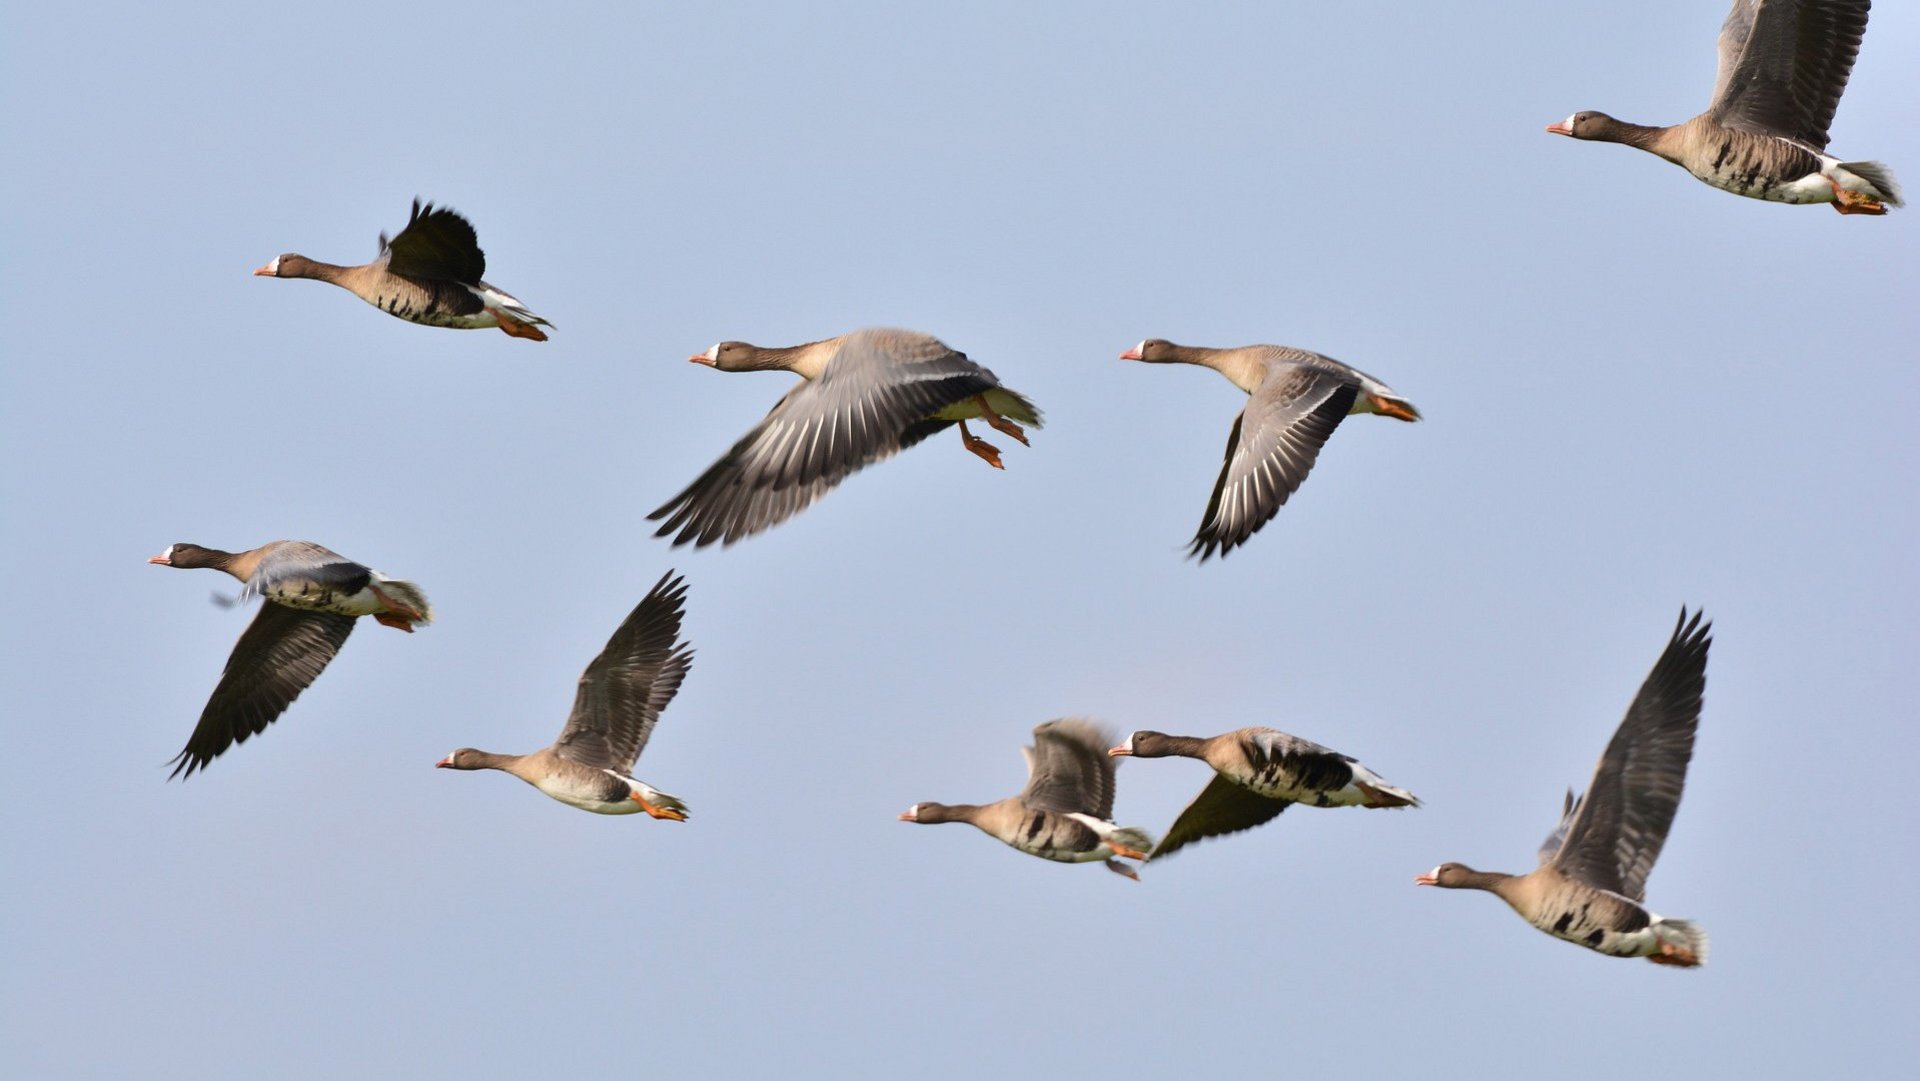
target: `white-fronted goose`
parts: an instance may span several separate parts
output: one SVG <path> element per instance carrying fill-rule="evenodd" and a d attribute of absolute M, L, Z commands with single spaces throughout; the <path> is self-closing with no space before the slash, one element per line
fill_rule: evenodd
<path fill-rule="evenodd" d="M 1053 861 L 1074 863 L 1100 861 L 1110 870 L 1137 881 L 1138 873 L 1113 857 L 1144 860 L 1154 841 L 1143 830 L 1118 826 L 1110 819 L 1115 793 L 1116 764 L 1103 750 L 1113 741 L 1112 733 L 1083 718 L 1069 718 L 1045 722 L 1034 729 L 1034 747 L 1022 748 L 1029 770 L 1028 782 L 1019 795 L 985 805 L 948 805 L 931 802 L 918 803 L 898 816 L 900 820 L 919 823 L 965 822 L 1023 852 Z"/>
<path fill-rule="evenodd" d="M 1154 731 L 1136 731 L 1125 744 L 1111 748 L 1109 755 L 1151 758 L 1178 756 L 1203 760 L 1216 771 L 1216 776 L 1182 812 L 1150 856 L 1157 861 L 1193 841 L 1242 831 L 1268 822 L 1295 802 L 1320 807 L 1394 808 L 1420 805 L 1413 793 L 1391 785 L 1357 760 L 1313 742 L 1267 727 L 1249 727 L 1208 738 L 1165 735 Z"/>
<path fill-rule="evenodd" d="M 172 544 L 148 563 L 179 568 L 215 568 L 243 582 L 242 599 L 257 595 L 263 599 L 261 610 L 237 642 L 185 748 L 173 761 L 173 776 L 189 777 L 232 746 L 266 729 L 334 658 L 361 615 L 410 633 L 414 624 L 431 622 L 431 609 L 419 587 L 410 582 L 395 580 L 309 541 L 279 540 L 236 554 L 187 543 Z"/>
<path fill-rule="evenodd" d="M 1278 511 L 1308 475 L 1324 442 L 1347 414 L 1374 413 L 1409 422 L 1421 419 L 1418 410 L 1380 381 L 1334 359 L 1305 350 L 1276 345 L 1212 348 L 1178 345 L 1162 339 L 1146 339 L 1119 357 L 1149 363 L 1191 363 L 1216 370 L 1250 397 L 1230 431 L 1223 466 L 1188 554 L 1204 560 L 1242 545 Z"/>
<path fill-rule="evenodd" d="M 632 777 L 634 766 L 658 719 L 681 685 L 694 652 L 679 636 L 687 586 L 670 571 L 632 611 L 580 677 L 572 711 L 558 739 L 551 746 L 527 755 L 496 754 L 469 748 L 458 749 L 438 762 L 437 767 L 465 770 L 498 769 L 516 776 L 557 801 L 594 813 L 614 815 L 642 812 L 659 819 L 685 821 L 688 809 L 683 801 Z"/>
<path fill-rule="evenodd" d="M 1023 424 L 1041 427 L 1040 412 L 1023 396 L 1001 385 L 994 374 L 930 335 L 900 329 L 872 328 L 788 348 L 761 348 L 741 342 L 722 342 L 689 360 L 728 372 L 786 370 L 803 377 L 760 422 L 688 487 L 648 517 L 664 521 L 655 536 L 677 533 L 672 544 L 729 544 L 773 526 L 804 509 L 853 472 L 892 455 L 957 422 L 965 448 L 1002 469 L 998 449 L 969 433 L 965 421 L 976 418 L 1026 444 Z"/>
<path fill-rule="evenodd" d="M 545 342 L 548 336 L 537 328 L 552 325 L 509 294 L 483 281 L 487 262 L 472 224 L 454 211 L 422 204 L 415 198 L 407 226 L 391 240 L 382 232 L 378 257 L 365 265 L 341 266 L 315 261 L 295 253 L 284 253 L 254 272 L 257 276 L 316 279 L 340 286 L 381 310 L 402 319 L 427 326 L 473 329 L 497 327 L 511 336 Z"/>
<path fill-rule="evenodd" d="M 1625 123 L 1598 111 L 1581 111 L 1545 130 L 1582 139 L 1621 143 L 1647 151 L 1684 168 L 1706 184 L 1750 198 L 1791 203 L 1831 203 L 1842 214 L 1884 214 L 1887 205 L 1902 206 L 1900 191 L 1887 167 L 1872 161 L 1844 162 L 1826 153 L 1829 127 L 1855 61 L 1868 20 L 1869 0 L 1736 0 L 1720 32 L 1718 74 L 1707 111 L 1670 128 Z"/>
<path fill-rule="evenodd" d="M 1690 921 L 1659 916 L 1644 907 L 1646 880 L 1663 846 L 1682 795 L 1704 691 L 1711 625 L 1683 610 L 1669 644 L 1646 679 L 1606 749 L 1583 797 L 1568 792 L 1559 824 L 1540 849 L 1540 866 L 1526 875 L 1476 871 L 1459 863 L 1445 863 L 1415 878 L 1419 885 L 1487 890 L 1502 899 L 1532 925 L 1553 936 L 1611 956 L 1644 957 L 1656 963 L 1688 967 L 1705 963 L 1708 943 L 1706 933 Z"/>

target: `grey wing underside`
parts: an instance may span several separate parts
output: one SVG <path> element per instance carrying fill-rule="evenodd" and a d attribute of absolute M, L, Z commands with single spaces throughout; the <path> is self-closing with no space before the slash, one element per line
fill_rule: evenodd
<path fill-rule="evenodd" d="M 1103 820 L 1110 820 L 1115 793 L 1116 762 L 1105 752 L 1116 741 L 1114 733 L 1082 718 L 1066 718 L 1045 723 L 1035 728 L 1033 748 L 1023 748 L 1029 768 L 1029 780 L 1018 797 L 1031 809 L 1088 814 Z"/>
<path fill-rule="evenodd" d="M 1868 19 L 1869 0 L 1736 0 L 1719 34 L 1719 68 L 1707 116 L 1726 126 L 1762 135 L 1782 135 L 1818 152 L 1826 148 L 1830 124 L 1855 62 Z"/>
<path fill-rule="evenodd" d="M 1290 805 L 1291 801 L 1264 797 L 1235 783 L 1217 773 L 1206 787 L 1180 814 L 1151 854 L 1151 860 L 1158 860 L 1195 841 L 1240 832 L 1263 824 L 1278 816 Z"/>
<path fill-rule="evenodd" d="M 1352 408 L 1359 387 L 1339 374 L 1307 366 L 1292 366 L 1278 370 L 1256 389 L 1231 430 L 1221 471 L 1188 554 L 1204 561 L 1216 554 L 1223 555 L 1243 544 L 1276 513 L 1309 474 L 1325 441 Z"/>
<path fill-rule="evenodd" d="M 241 591 L 242 598 L 279 591 L 300 592 L 331 592 L 350 595 L 366 587 L 373 577 L 370 568 L 341 556 L 320 545 L 303 541 L 283 541 L 270 547 Z"/>
<path fill-rule="evenodd" d="M 1548 862 L 1577 880 L 1642 902 L 1646 880 L 1665 842 L 1682 795 L 1703 696 L 1711 627 L 1697 611 L 1690 618 L 1684 609 L 1669 644 L 1646 679 L 1599 762 L 1585 794 L 1574 800 L 1555 836 L 1561 839 Z"/>
<path fill-rule="evenodd" d="M 480 284 L 486 271 L 485 255 L 478 244 L 475 229 L 464 217 L 449 209 L 437 209 L 430 203 L 424 206 L 415 198 L 407 225 L 390 240 L 383 232 L 380 237 L 381 255 L 391 273 L 407 277 L 472 285 Z"/>
<path fill-rule="evenodd" d="M 328 612 L 303 610 L 267 602 L 238 640 L 185 748 L 174 758 L 172 777 L 190 777 L 232 746 L 264 730 L 314 681 L 336 654 L 355 626 L 354 617 Z"/>
<path fill-rule="evenodd" d="M 630 773 L 660 716 L 678 690 L 690 666 L 693 650 L 680 637 L 686 591 L 685 580 L 669 571 L 629 615 L 580 677 L 573 710 L 554 747 L 559 756 L 596 768 Z"/>
<path fill-rule="evenodd" d="M 931 415 L 999 385 L 992 374 L 931 338 L 884 350 L 859 341 L 845 342 L 820 377 L 794 387 L 756 427 L 684 490 L 648 516 L 663 521 L 655 536 L 674 535 L 673 544 L 731 543 L 769 528 L 799 512 L 855 471 L 892 455 L 949 425 Z"/>

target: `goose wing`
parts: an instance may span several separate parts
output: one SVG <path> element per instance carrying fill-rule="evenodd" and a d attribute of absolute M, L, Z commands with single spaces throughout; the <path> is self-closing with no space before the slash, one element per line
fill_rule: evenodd
<path fill-rule="evenodd" d="M 1690 616 L 1683 610 L 1670 642 L 1643 684 L 1601 758 L 1585 793 L 1577 798 L 1564 819 L 1563 838 L 1551 860 L 1552 865 L 1581 882 L 1644 901 L 1645 882 L 1663 846 L 1681 798 L 1702 702 L 1711 628 L 1697 611 Z"/>
<path fill-rule="evenodd" d="M 484 253 L 477 243 L 477 234 L 469 221 L 452 210 L 422 204 L 415 198 L 408 223 L 391 241 L 383 232 L 380 237 L 381 255 L 391 273 L 414 278 L 451 281 L 467 285 L 479 285 L 485 274 L 486 263 Z"/>
<path fill-rule="evenodd" d="M 581 675 L 572 711 L 554 747 L 557 755 L 594 768 L 630 772 L 660 716 L 678 690 L 688 670 L 693 652 L 688 643 L 679 639 L 686 593 L 686 581 L 669 571 L 637 605 Z"/>
<path fill-rule="evenodd" d="M 1828 144 L 1828 129 L 1851 72 L 1868 20 L 1869 0 L 1736 0 L 1722 28 L 1719 40 L 1719 67 L 1708 116 L 1722 125 L 1759 134 L 1784 136 L 1818 151 Z"/>
<path fill-rule="evenodd" d="M 297 609 L 267 602 L 238 640 L 186 746 L 174 760 L 171 777 L 190 777 L 233 745 L 263 731 L 319 676 L 356 625 L 353 617 L 330 612 Z"/>
<path fill-rule="evenodd" d="M 1223 555 L 1245 542 L 1276 513 L 1308 475 L 1323 444 L 1353 406 L 1359 389 L 1356 382 L 1340 373 L 1315 366 L 1284 364 L 1275 366 L 1254 391 L 1231 429 L 1222 468 L 1189 552 L 1203 561 L 1216 554 Z"/>

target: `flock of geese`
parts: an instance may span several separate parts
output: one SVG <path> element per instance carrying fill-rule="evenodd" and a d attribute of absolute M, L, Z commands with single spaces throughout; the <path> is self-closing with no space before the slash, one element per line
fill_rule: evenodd
<path fill-rule="evenodd" d="M 1034 728 L 1026 785 L 1016 795 L 988 804 L 917 803 L 898 817 L 916 823 L 965 822 L 1031 856 L 1065 862 L 1096 862 L 1137 881 L 1136 863 L 1162 859 L 1195 841 L 1244 831 L 1272 820 L 1290 806 L 1388 808 L 1417 807 L 1420 800 L 1347 755 L 1272 728 L 1247 728 L 1205 738 L 1139 730 L 1122 742 L 1090 720 L 1067 717 Z M 984 368 L 931 335 L 899 329 L 865 329 L 784 349 L 724 341 L 689 359 L 725 372 L 787 370 L 802 379 L 709 468 L 650 516 L 674 545 L 733 544 L 796 515 L 855 471 L 957 425 L 963 448 L 1002 469 L 1000 449 L 967 427 L 972 420 L 1025 445 L 1042 412 Z M 1704 963 L 1708 939 L 1695 924 L 1647 910 L 1644 887 L 1680 802 L 1703 696 L 1711 625 L 1686 610 L 1606 748 L 1583 795 L 1570 793 L 1533 871 L 1518 876 L 1446 863 L 1416 878 L 1417 884 L 1491 891 L 1541 931 L 1602 953 L 1688 967 Z M 1707 183 L 1747 197 L 1793 203 L 1831 202 L 1841 214 L 1880 214 L 1902 200 L 1886 167 L 1827 155 L 1827 130 L 1866 28 L 1868 0 L 1736 0 L 1719 37 L 1719 75 L 1709 109 L 1681 125 L 1656 129 L 1582 111 L 1546 130 L 1576 138 L 1627 143 L 1676 163 Z M 178 568 L 212 568 L 233 576 L 262 607 L 238 641 L 172 773 L 188 777 L 271 724 L 328 665 L 362 616 L 406 633 L 433 618 L 423 590 L 307 541 L 280 540 L 237 553 L 177 542 L 148 562 Z M 1120 355 L 1124 360 L 1209 366 L 1247 394 L 1189 554 L 1202 562 L 1246 544 L 1302 484 L 1326 440 L 1346 415 L 1365 412 L 1415 422 L 1419 410 L 1380 380 L 1322 354 L 1271 344 L 1217 350 L 1148 338 Z M 590 812 L 686 820 L 687 803 L 634 777 L 636 759 L 687 674 L 694 653 L 681 634 L 687 583 L 669 571 L 628 615 L 583 673 L 566 723 L 551 746 L 523 755 L 459 748 L 438 762 L 443 769 L 507 771 L 556 800 Z M 368 264 L 341 266 L 283 253 L 255 274 L 332 282 L 397 318 L 435 327 L 491 328 L 540 342 L 552 324 L 484 278 L 487 266 L 472 225 L 454 211 L 415 202 L 407 224 Z M 1198 758 L 1216 773 L 1160 839 L 1113 820 L 1118 758 Z"/>

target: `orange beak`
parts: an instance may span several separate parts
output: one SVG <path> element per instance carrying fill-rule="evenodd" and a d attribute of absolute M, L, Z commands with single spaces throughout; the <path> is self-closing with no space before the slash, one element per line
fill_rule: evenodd
<path fill-rule="evenodd" d="M 277 276 L 271 264 L 270 264 L 257 269 L 251 273 L 255 276 Z"/>
<path fill-rule="evenodd" d="M 1565 120 L 1557 123 L 1547 125 L 1544 130 L 1549 133 L 1571 136 L 1572 134 L 1571 124 Z"/>
<path fill-rule="evenodd" d="M 688 357 L 689 362 L 710 366 L 714 366 L 715 362 L 703 353 Z"/>
<path fill-rule="evenodd" d="M 1133 753 L 1128 745 L 1121 745 L 1109 749 L 1107 753 L 1112 757 L 1131 756 Z"/>
<path fill-rule="evenodd" d="M 1141 359 L 1140 351 L 1136 348 L 1131 348 L 1119 355 L 1118 359 L 1127 360 L 1133 360 L 1137 361 Z"/>

